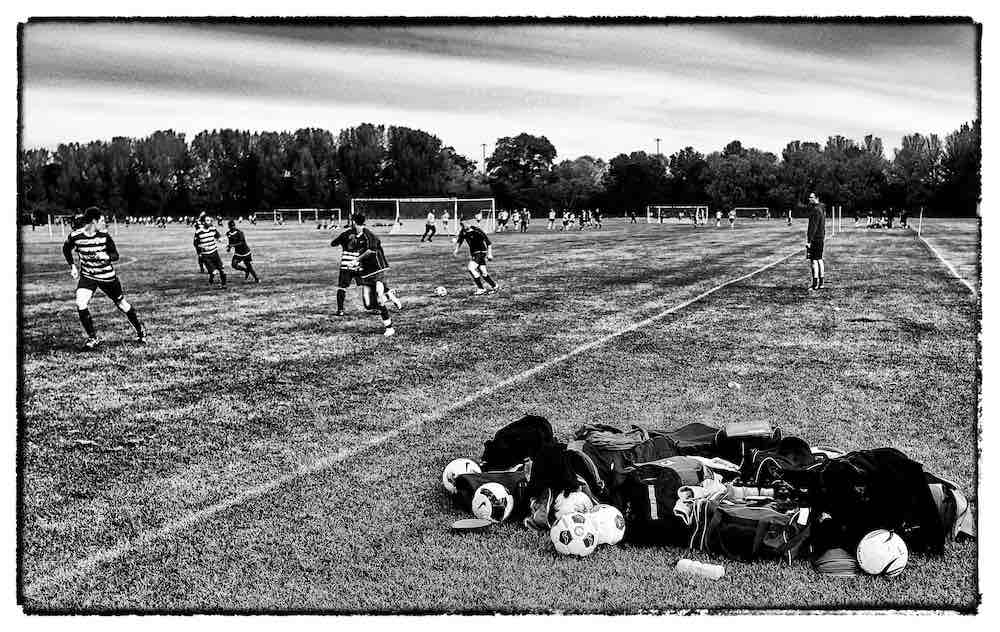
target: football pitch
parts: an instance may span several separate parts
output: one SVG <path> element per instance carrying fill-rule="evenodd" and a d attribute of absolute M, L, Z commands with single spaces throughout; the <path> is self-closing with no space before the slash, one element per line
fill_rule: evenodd
<path fill-rule="evenodd" d="M 442 493 L 440 471 L 456 456 L 478 457 L 493 431 L 526 412 L 544 415 L 564 441 L 584 422 L 667 429 L 693 422 L 767 421 L 811 443 L 848 450 L 892 446 L 959 486 L 976 506 L 979 299 L 963 281 L 978 288 L 978 223 L 974 220 L 924 220 L 922 242 L 912 231 L 851 229 L 827 239 L 827 288 L 809 294 L 803 222 L 749 221 L 727 228 L 611 223 L 600 231 L 548 232 L 537 219 L 528 234 L 495 234 L 491 272 L 503 287 L 495 296 L 474 297 L 465 267 L 467 248 L 455 259 L 446 235 L 421 245 L 418 235 L 382 238 L 404 309 L 392 313 L 398 335 L 384 339 L 379 318 L 362 310 L 356 287 L 349 292 L 346 318 L 334 317 L 339 250 L 328 247 L 332 234 L 309 225 L 244 226 L 262 282 L 255 286 L 231 269 L 229 288 L 210 287 L 198 270 L 188 228 L 122 227 L 115 238 L 122 256 L 118 274 L 152 336 L 147 346 L 135 345 L 128 323 L 101 294 L 90 305 L 104 347 L 86 353 L 59 238 L 41 230 L 20 233 L 20 599 L 31 611 L 71 611 L 624 612 L 702 609 L 974 609 L 979 599 L 976 543 L 951 543 L 943 556 L 913 555 L 905 571 L 895 579 L 821 576 L 807 563 L 739 563 L 671 547 L 605 546 L 586 559 L 557 557 L 547 536 L 510 523 L 485 533 L 454 535 L 447 524 L 463 515 Z M 726 576 L 714 583 L 677 575 L 673 567 L 681 556 L 724 564 Z"/>

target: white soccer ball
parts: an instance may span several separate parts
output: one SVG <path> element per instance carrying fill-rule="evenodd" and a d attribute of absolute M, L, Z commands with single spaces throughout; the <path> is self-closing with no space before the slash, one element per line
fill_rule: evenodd
<path fill-rule="evenodd" d="M 460 458 L 452 461 L 446 466 L 442 474 L 442 484 L 449 493 L 454 494 L 458 491 L 455 486 L 455 480 L 459 475 L 469 473 L 480 473 L 481 469 L 477 462 L 467 458 Z"/>
<path fill-rule="evenodd" d="M 900 573 L 905 567 L 908 561 L 908 550 L 905 543 L 899 535 L 884 529 L 879 529 L 866 534 L 857 546 L 856 556 L 859 566 L 867 573 L 873 575 L 894 576 Z"/>
<path fill-rule="evenodd" d="M 472 512 L 478 518 L 491 520 L 495 522 L 501 522 L 511 515 L 514 503 L 514 499 L 505 487 L 501 484 L 493 482 L 482 485 L 475 492 L 472 502 Z"/>
<path fill-rule="evenodd" d="M 590 497 L 586 494 L 580 491 L 575 491 L 568 494 L 560 494 L 555 497 L 554 501 L 555 517 L 558 519 L 566 515 L 577 512 L 580 513 L 585 513 L 589 511 L 593 508 L 594 504 Z"/>
<path fill-rule="evenodd" d="M 623 516 L 619 509 L 611 505 L 603 504 L 597 504 L 589 514 L 597 530 L 598 544 L 616 545 L 623 539 L 625 532 L 625 521 Z"/>
<path fill-rule="evenodd" d="M 447 289 L 443 286 L 438 286 L 435 290 L 435 294 L 438 296 L 446 296 L 447 294 Z"/>
<path fill-rule="evenodd" d="M 582 557 L 588 556 L 597 548 L 598 538 L 595 525 L 588 514 L 580 513 L 571 513 L 560 518 L 550 529 L 550 537 L 557 552 L 561 554 Z"/>

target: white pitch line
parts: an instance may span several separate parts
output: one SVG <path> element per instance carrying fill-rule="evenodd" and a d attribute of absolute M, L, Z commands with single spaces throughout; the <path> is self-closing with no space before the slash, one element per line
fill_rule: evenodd
<path fill-rule="evenodd" d="M 718 291 L 759 274 L 802 252 L 799 248 L 792 252 L 739 277 L 729 280 L 659 313 L 578 347 L 568 352 L 473 393 L 425 417 L 409 421 L 390 431 L 349 448 L 343 449 L 318 459 L 293 471 L 238 493 L 225 500 L 198 510 L 156 529 L 144 533 L 131 540 L 123 541 L 108 549 L 98 552 L 40 578 L 24 589 L 26 595 L 79 578 L 101 564 L 114 561 L 133 551 L 138 550 L 231 508 L 261 497 L 293 481 L 325 470 L 338 463 L 385 442 L 414 427 L 433 422 L 480 399 L 624 335 L 650 325 L 691 305 Z"/>
<path fill-rule="evenodd" d="M 951 263 L 944 258 L 936 248 L 921 235 L 917 234 L 917 236 L 946 267 L 952 274 L 952 275 L 966 286 L 974 296 L 978 296 L 978 292 L 972 284 L 962 276 L 958 272 Z"/>

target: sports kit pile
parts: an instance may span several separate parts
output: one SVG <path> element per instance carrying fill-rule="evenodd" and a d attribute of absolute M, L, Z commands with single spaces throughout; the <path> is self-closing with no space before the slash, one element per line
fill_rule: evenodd
<path fill-rule="evenodd" d="M 957 485 L 927 471 L 894 447 L 852 451 L 813 446 L 766 423 L 733 423 L 720 428 L 693 422 L 672 430 L 653 430 L 634 425 L 624 430 L 604 423 L 579 426 L 567 442 L 558 441 L 547 418 L 528 414 L 502 427 L 485 443 L 481 459 L 457 458 L 445 467 L 441 481 L 456 506 L 476 516 L 456 523 L 456 529 L 480 529 L 505 521 L 517 521 L 530 529 L 548 533 L 557 553 L 585 557 L 604 544 L 662 545 L 709 553 L 737 561 L 810 559 L 819 572 L 833 576 L 872 575 L 895 576 L 904 569 L 910 553 L 941 554 L 947 541 L 975 536 L 975 523 L 966 498 Z"/>

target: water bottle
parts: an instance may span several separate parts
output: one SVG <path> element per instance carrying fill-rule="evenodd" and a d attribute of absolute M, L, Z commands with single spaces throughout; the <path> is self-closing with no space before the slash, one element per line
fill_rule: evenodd
<path fill-rule="evenodd" d="M 680 559 L 677 564 L 676 569 L 679 573 L 683 573 L 697 576 L 706 577 L 713 580 L 717 580 L 724 575 L 724 567 L 720 565 L 708 564 L 688 559 Z"/>

